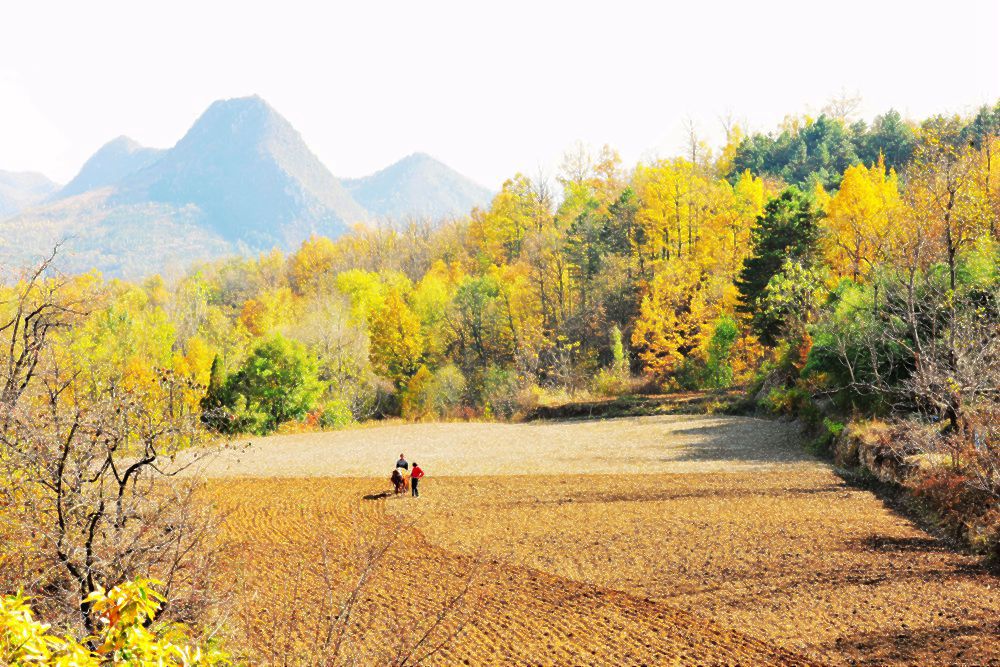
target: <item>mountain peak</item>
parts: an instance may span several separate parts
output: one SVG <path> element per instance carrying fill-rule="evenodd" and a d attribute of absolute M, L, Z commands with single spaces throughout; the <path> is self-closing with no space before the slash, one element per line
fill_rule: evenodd
<path fill-rule="evenodd" d="M 383 170 L 394 169 L 424 169 L 428 168 L 433 169 L 450 169 L 448 166 L 436 158 L 425 152 L 414 152 L 399 160 Z"/>
<path fill-rule="evenodd" d="M 249 138 L 260 137 L 275 130 L 297 134 L 290 124 L 274 108 L 258 95 L 225 99 L 213 102 L 195 122 L 178 146 L 186 140 L 216 134 Z"/>
<path fill-rule="evenodd" d="M 397 162 L 402 163 L 407 162 L 411 163 L 428 162 L 439 162 L 438 160 L 427 153 L 418 151 L 410 154 Z"/>
<path fill-rule="evenodd" d="M 133 153 L 144 148 L 143 146 L 133 139 L 125 135 L 121 135 L 106 143 L 100 150 L 100 151 L 112 149 L 113 150 L 119 150 L 123 152 Z"/>
<path fill-rule="evenodd" d="M 273 117 L 282 117 L 265 99 L 255 94 L 248 96 L 215 100 L 204 113 L 203 117 L 209 117 L 219 115 L 268 118 Z"/>
<path fill-rule="evenodd" d="M 307 146 L 293 126 L 261 97 L 255 96 L 218 100 L 211 104 L 174 147 L 152 166 L 124 180 L 115 201 L 126 203 L 149 201 L 180 206 L 195 205 L 214 230 L 228 240 L 238 240 L 257 250 L 265 250 L 275 246 L 292 247 L 312 233 L 337 236 L 351 223 L 367 218 L 367 212 L 357 204 Z"/>
<path fill-rule="evenodd" d="M 86 161 L 77 176 L 56 194 L 58 198 L 74 196 L 90 190 L 98 189 L 115 185 L 128 176 L 153 163 L 164 152 L 160 149 L 144 147 L 129 137 L 122 135 L 104 144 Z"/>
<path fill-rule="evenodd" d="M 474 207 L 488 204 L 492 196 L 490 191 L 467 178 L 427 153 L 416 152 L 369 176 L 344 181 L 345 185 L 358 202 L 376 215 L 397 219 L 413 216 L 437 219 L 466 214 Z"/>

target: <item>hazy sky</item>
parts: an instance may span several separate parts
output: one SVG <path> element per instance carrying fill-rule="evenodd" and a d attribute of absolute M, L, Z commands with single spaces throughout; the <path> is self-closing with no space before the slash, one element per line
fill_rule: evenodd
<path fill-rule="evenodd" d="M 893 106 L 912 118 L 939 111 L 965 111 L 1000 97 L 1000 4 L 997 0 L 785 2 L 637 2 L 622 0 L 585 2 L 439 0 L 263 3 L 210 0 L 53 2 L 0 0 L 0 170 L 38 170 L 64 183 L 103 142 L 124 133 L 149 146 L 172 146 L 213 99 L 258 93 L 287 117 L 330 169 L 340 177 L 366 174 L 416 150 L 428 152 L 492 189 L 516 171 L 552 170 L 562 153 L 576 142 L 615 145 L 627 161 L 680 152 L 688 117 L 709 137 L 719 137 L 719 117 L 729 114 L 756 129 L 771 129 L 785 114 L 816 109 L 842 90 L 861 94 L 865 118 Z"/>

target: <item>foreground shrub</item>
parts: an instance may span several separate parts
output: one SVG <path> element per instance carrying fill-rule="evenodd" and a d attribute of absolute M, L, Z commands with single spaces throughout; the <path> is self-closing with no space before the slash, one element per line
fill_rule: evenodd
<path fill-rule="evenodd" d="M 484 374 L 482 380 L 482 398 L 485 416 L 503 419 L 509 419 L 519 410 L 521 387 L 515 372 L 497 366 L 490 366 Z"/>
<path fill-rule="evenodd" d="M 920 477 L 914 488 L 914 494 L 925 502 L 939 527 L 947 532 L 952 538 L 965 543 L 978 552 L 986 554 L 994 560 L 1000 560 L 1000 508 L 989 494 L 977 487 L 973 478 L 966 474 L 943 468 L 935 468 Z"/>
<path fill-rule="evenodd" d="M 446 417 L 458 413 L 463 403 L 467 389 L 467 382 L 460 369 L 452 363 L 437 370 L 434 374 L 430 384 L 430 402 L 438 416 Z"/>
<path fill-rule="evenodd" d="M 85 599 L 94 617 L 94 634 L 81 638 L 53 633 L 49 625 L 36 620 L 27 598 L 20 594 L 0 597 L 0 665 L 47 665 L 72 667 L 99 667 L 107 665 L 209 666 L 229 664 L 228 656 L 210 643 L 199 645 L 186 627 L 178 624 L 155 624 L 155 617 L 165 599 L 153 588 L 162 582 L 140 578 L 120 585 L 107 592 L 100 588 Z"/>
<path fill-rule="evenodd" d="M 627 373 L 623 373 L 613 368 L 609 369 L 602 369 L 595 375 L 590 384 L 591 391 L 596 395 L 608 397 L 618 396 L 629 393 L 631 389 L 631 384 L 630 379 Z"/>
<path fill-rule="evenodd" d="M 812 453 L 826 456 L 832 453 L 836 441 L 842 434 L 845 429 L 845 424 L 826 417 L 824 417 L 818 429 L 819 432 L 815 439 L 809 444 L 809 448 Z"/>
<path fill-rule="evenodd" d="M 771 389 L 759 404 L 761 408 L 770 413 L 777 415 L 796 416 L 811 402 L 810 394 L 799 388 L 793 387 L 791 388 L 777 388 Z"/>
<path fill-rule="evenodd" d="M 467 385 L 464 375 L 456 366 L 449 364 L 432 373 L 426 366 L 421 366 L 407 385 L 402 404 L 402 415 L 407 418 L 417 420 L 421 419 L 450 417 L 462 414 L 462 407 L 465 397 Z"/>

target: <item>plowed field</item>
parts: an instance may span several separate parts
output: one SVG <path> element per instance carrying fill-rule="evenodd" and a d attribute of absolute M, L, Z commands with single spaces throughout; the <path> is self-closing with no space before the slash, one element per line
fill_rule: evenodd
<path fill-rule="evenodd" d="M 376 427 L 330 434 L 265 439 L 246 452 L 211 463 L 210 497 L 227 513 L 224 565 L 239 600 L 231 623 L 233 642 L 259 663 L 322 663 L 330 623 L 364 568 L 365 554 L 391 542 L 352 609 L 339 654 L 341 662 L 427 664 L 663 664 L 1000 664 L 1000 580 L 981 569 L 974 559 L 952 551 L 892 511 L 871 493 L 847 486 L 828 466 L 799 454 L 791 426 L 747 419 L 659 417 L 543 425 L 454 424 Z M 401 448 L 427 471 L 419 499 L 380 496 L 388 484 L 382 479 Z M 285 462 L 299 475 L 309 458 L 323 477 L 290 477 Z"/>

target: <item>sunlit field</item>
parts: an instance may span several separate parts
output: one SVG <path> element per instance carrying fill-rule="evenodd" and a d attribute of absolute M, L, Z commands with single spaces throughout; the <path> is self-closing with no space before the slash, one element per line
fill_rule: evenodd
<path fill-rule="evenodd" d="M 361 569 L 365 549 L 391 543 L 364 590 L 341 654 L 400 656 L 430 664 L 915 664 L 991 664 L 1000 659 L 998 579 L 982 570 L 975 559 L 951 551 L 868 492 L 848 485 L 827 465 L 800 453 L 793 425 L 741 418 L 656 417 L 605 421 L 513 425 L 470 424 L 390 425 L 335 433 L 259 439 L 248 451 L 211 462 L 209 496 L 230 515 L 225 532 L 226 568 L 238 582 L 235 639 L 271 663 L 308 655 L 327 632 L 331 591 L 349 590 Z M 388 495 L 387 474 L 400 449 L 428 471 L 419 500 Z M 274 642 L 275 626 L 287 640 Z M 591 450 L 602 442 L 604 457 Z"/>

